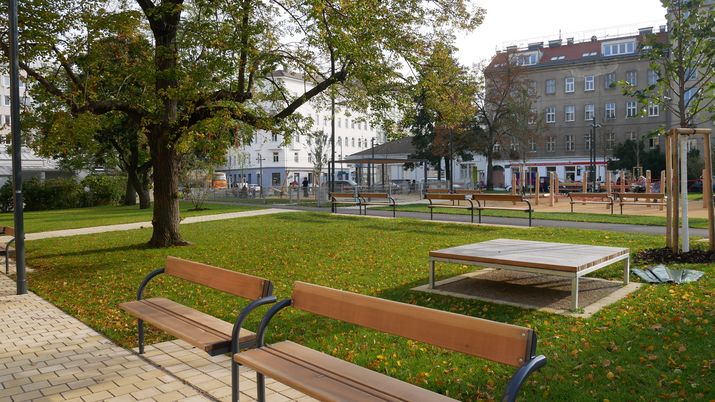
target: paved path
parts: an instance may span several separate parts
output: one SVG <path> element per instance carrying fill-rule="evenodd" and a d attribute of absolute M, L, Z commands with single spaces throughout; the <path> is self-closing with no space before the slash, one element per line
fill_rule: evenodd
<path fill-rule="evenodd" d="M 26 240 L 32 240 L 88 234 L 92 234 L 113 231 L 123 231 L 153 227 L 150 221 L 142 222 L 81 228 L 31 233 L 25 235 Z M 189 217 L 182 220 L 180 224 L 186 224 L 219 220 L 266 215 L 279 213 L 298 212 L 299 210 L 289 209 L 270 208 L 250 211 L 237 212 L 208 215 Z"/>
<path fill-rule="evenodd" d="M 110 401 L 203 401 L 230 400 L 230 358 L 226 355 L 211 357 L 179 340 L 148 346 L 144 356 L 118 346 L 84 324 L 32 293 L 15 296 L 15 282 L 0 274 L 0 401 L 77 401 L 86 402 L 103 400 Z M 267 378 L 267 400 L 273 402 L 294 400 L 307 401 L 311 399 L 284 385 Z M 247 369 L 241 369 L 241 401 L 254 401 L 256 393 L 255 373 Z"/>

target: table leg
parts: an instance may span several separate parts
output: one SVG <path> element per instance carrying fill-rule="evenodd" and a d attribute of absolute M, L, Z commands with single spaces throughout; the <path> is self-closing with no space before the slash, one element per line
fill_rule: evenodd
<path fill-rule="evenodd" d="M 431 260 L 430 263 L 429 282 L 429 288 L 433 290 L 435 283 L 435 264 L 436 264 L 435 260 Z"/>
<path fill-rule="evenodd" d="M 572 290 L 573 306 L 573 310 L 577 310 L 578 308 L 578 293 L 579 289 L 578 280 L 579 280 L 578 276 L 577 276 L 572 279 Z"/>
<path fill-rule="evenodd" d="M 624 274 L 624 285 L 628 285 L 629 284 L 630 264 L 630 256 L 628 256 L 625 261 Z"/>

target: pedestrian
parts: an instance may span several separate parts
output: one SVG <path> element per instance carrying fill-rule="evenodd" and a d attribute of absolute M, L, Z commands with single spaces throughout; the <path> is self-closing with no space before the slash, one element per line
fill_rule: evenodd
<path fill-rule="evenodd" d="M 305 177 L 302 182 L 303 192 L 304 197 L 308 197 L 308 192 L 309 182 L 307 177 Z"/>

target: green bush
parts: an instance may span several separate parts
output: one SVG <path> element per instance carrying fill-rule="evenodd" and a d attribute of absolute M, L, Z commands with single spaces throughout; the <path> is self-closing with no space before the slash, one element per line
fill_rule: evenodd
<path fill-rule="evenodd" d="M 50 179 L 43 182 L 34 177 L 23 183 L 23 191 L 25 207 L 24 209 L 28 211 L 75 208 L 79 206 L 82 199 L 83 189 L 73 178 L 64 178 Z"/>
<path fill-rule="evenodd" d="M 3 212 L 8 212 L 13 210 L 14 204 L 14 195 L 12 182 L 8 179 L 0 188 L 0 210 Z"/>
<path fill-rule="evenodd" d="M 93 174 L 86 177 L 81 181 L 81 185 L 85 190 L 83 204 L 85 206 L 112 205 L 118 205 L 124 194 L 126 187 L 126 177 L 122 176 L 112 176 L 101 174 Z"/>

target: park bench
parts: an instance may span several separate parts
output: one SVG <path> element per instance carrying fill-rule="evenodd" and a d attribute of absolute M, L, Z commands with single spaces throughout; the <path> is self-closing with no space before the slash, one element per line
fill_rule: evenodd
<path fill-rule="evenodd" d="M 621 215 L 623 214 L 623 205 L 634 205 L 659 206 L 661 211 L 666 204 L 667 198 L 665 194 L 661 193 L 627 193 L 619 193 L 617 194 L 619 202 Z"/>
<path fill-rule="evenodd" d="M 547 361 L 543 355 L 536 356 L 536 334 L 531 329 L 469 316 L 343 291 L 297 281 L 293 288 L 291 299 L 280 301 L 267 312 L 258 330 L 258 347 L 234 355 L 234 361 L 257 371 L 258 401 L 265 401 L 265 375 L 318 400 L 345 401 L 455 401 L 450 398 L 314 350 L 288 340 L 268 345 L 264 342 L 266 330 L 272 318 L 281 310 L 289 306 L 305 312 L 342 321 L 450 350 L 515 367 L 517 370 L 508 383 L 502 401 L 515 401 L 522 384 L 531 373 L 544 366 Z M 240 390 L 233 388 L 234 400 Z"/>
<path fill-rule="evenodd" d="M 610 206 L 611 214 L 613 214 L 613 209 L 614 201 L 613 197 L 605 193 L 591 193 L 575 192 L 567 194 L 570 199 L 571 212 L 574 213 L 574 204 L 578 203 L 583 204 L 601 204 Z"/>
<path fill-rule="evenodd" d="M 352 192 L 347 193 L 330 193 L 331 204 L 333 211 L 337 213 L 337 205 L 345 205 L 358 206 L 360 214 L 361 212 L 360 200 L 356 194 Z"/>
<path fill-rule="evenodd" d="M 251 347 L 256 345 L 256 334 L 241 327 L 250 312 L 262 305 L 275 302 L 276 298 L 272 294 L 273 286 L 271 281 L 253 276 L 200 263 L 169 256 L 166 261 L 165 267 L 157 269 L 148 274 L 140 284 L 136 301 L 122 303 L 118 306 L 138 319 L 138 331 L 139 353 L 144 354 L 144 326 L 145 322 L 214 356 L 227 353 L 237 353 L 240 347 Z M 158 297 L 143 299 L 143 292 L 150 280 L 162 273 L 183 279 L 240 297 L 252 300 L 239 314 L 234 324 L 227 322 L 166 298 Z M 232 364 L 232 382 L 238 383 L 238 368 Z"/>
<path fill-rule="evenodd" d="M 472 199 L 478 201 L 479 205 L 477 209 L 479 213 L 479 223 L 481 223 L 481 215 L 482 210 L 510 210 L 527 212 L 529 217 L 529 226 L 532 226 L 532 216 L 533 210 L 529 200 L 521 195 L 498 194 L 488 193 L 472 193 Z M 502 202 L 510 202 L 514 205 L 518 202 L 526 203 L 527 207 L 526 208 L 517 206 L 515 207 L 499 206 L 487 206 L 487 201 Z"/>
<path fill-rule="evenodd" d="M 359 206 L 364 207 L 364 215 L 367 215 L 367 209 L 368 205 L 373 205 L 388 206 L 392 207 L 393 217 L 396 217 L 396 202 L 389 194 L 385 193 L 374 193 L 358 193 Z"/>
<path fill-rule="evenodd" d="M 10 254 L 15 252 L 15 250 L 12 246 L 15 240 L 15 231 L 13 227 L 9 227 L 3 226 L 0 230 L 0 236 L 10 236 L 10 239 L 4 244 L 0 250 L 4 254 L 5 260 L 6 275 L 9 274 L 9 260 Z"/>
<path fill-rule="evenodd" d="M 475 209 L 474 202 L 471 195 L 459 194 L 437 193 L 429 193 L 424 196 L 429 202 L 428 208 L 430 209 L 430 219 L 433 220 L 433 208 L 447 208 L 468 209 L 471 214 L 471 222 L 474 222 L 474 211 Z M 461 204 L 462 201 L 466 201 L 470 205 Z M 450 201 L 448 203 L 443 201 Z"/>

